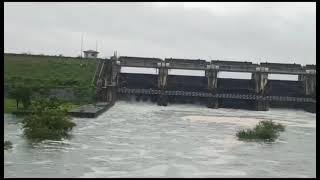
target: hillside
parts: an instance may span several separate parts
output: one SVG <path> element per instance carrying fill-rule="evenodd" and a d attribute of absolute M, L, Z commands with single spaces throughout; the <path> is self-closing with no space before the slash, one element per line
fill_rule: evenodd
<path fill-rule="evenodd" d="M 82 95 L 88 95 L 90 88 L 92 78 L 95 71 L 97 60 L 95 59 L 83 59 L 70 57 L 54 56 L 37 55 L 15 54 L 4 54 L 4 84 L 5 93 L 7 93 L 18 85 L 31 87 L 35 92 L 41 89 L 45 91 L 49 89 L 56 88 L 72 88 L 79 97 Z"/>
<path fill-rule="evenodd" d="M 19 79 L 28 80 L 40 80 L 44 81 L 52 79 L 57 79 L 60 81 L 67 81 L 72 80 L 77 81 L 82 84 L 90 84 L 95 68 L 97 60 L 91 59 L 84 59 L 68 57 L 50 56 L 31 55 L 17 54 L 4 54 L 4 74 L 6 83 L 14 83 L 13 79 L 15 80 Z"/>

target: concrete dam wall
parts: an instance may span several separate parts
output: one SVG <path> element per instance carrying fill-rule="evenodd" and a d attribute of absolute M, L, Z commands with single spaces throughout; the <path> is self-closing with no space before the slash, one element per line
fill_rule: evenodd
<path fill-rule="evenodd" d="M 316 71 L 315 66 L 310 65 L 306 66 L 294 64 L 265 63 L 255 64 L 250 62 L 213 60 L 210 62 L 204 60 L 176 59 L 171 58 L 167 59 L 122 56 L 120 57 L 114 56 L 110 59 L 101 60 L 97 68 L 93 81 L 97 88 L 97 95 L 100 101 L 114 102 L 119 99 L 134 97 L 138 100 L 151 100 L 161 106 L 166 106 L 170 103 L 196 103 L 205 104 L 210 108 L 226 107 L 251 109 L 261 111 L 266 111 L 271 107 L 282 107 L 286 108 L 294 106 L 296 108 L 303 108 L 311 112 L 315 112 L 316 102 Z M 157 69 L 157 74 L 123 73 L 120 71 L 121 67 L 131 67 L 150 68 Z M 240 72 L 251 73 L 251 79 L 218 78 L 218 72 Z M 168 73 L 170 69 L 198 70 L 205 71 L 205 76 L 172 75 Z M 298 81 L 274 80 L 267 79 L 269 74 L 281 74 L 298 75 Z"/>

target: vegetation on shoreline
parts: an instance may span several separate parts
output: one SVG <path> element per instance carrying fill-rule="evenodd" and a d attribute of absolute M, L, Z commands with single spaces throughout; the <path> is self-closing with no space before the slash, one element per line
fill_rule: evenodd
<path fill-rule="evenodd" d="M 12 148 L 12 143 L 9 141 L 4 141 L 4 150 L 7 150 Z"/>
<path fill-rule="evenodd" d="M 72 119 L 67 115 L 67 110 L 62 107 L 60 103 L 57 99 L 38 99 L 32 103 L 30 108 L 32 113 L 25 116 L 22 122 L 23 126 L 24 134 L 28 139 L 35 141 L 39 141 L 47 139 L 54 140 L 60 140 L 61 138 L 68 137 L 69 133 L 76 124 L 70 120 Z"/>
<path fill-rule="evenodd" d="M 30 88 L 26 87 L 17 87 L 10 91 L 9 96 L 10 97 L 16 100 L 16 109 L 19 109 L 19 102 L 22 102 L 24 108 L 26 109 L 30 106 L 31 100 L 31 93 L 32 93 Z"/>
<path fill-rule="evenodd" d="M 19 105 L 19 110 L 16 107 L 16 101 L 13 99 L 5 98 L 4 101 L 4 113 L 13 113 L 15 111 L 19 111 L 22 110 L 20 111 L 26 110 L 23 106 Z M 64 109 L 68 111 L 73 109 L 79 107 L 85 103 L 74 103 L 65 101 L 61 101 L 60 104 L 61 108 Z"/>
<path fill-rule="evenodd" d="M 4 98 L 4 113 L 12 113 L 12 112 L 17 110 L 16 105 L 16 101 L 14 99 Z"/>
<path fill-rule="evenodd" d="M 68 57 L 56 56 L 30 55 L 22 54 L 4 54 L 4 77 L 5 85 L 4 83 L 5 94 L 10 95 L 18 89 L 22 87 L 30 89 L 33 95 L 36 94 L 47 98 L 51 89 L 60 89 L 71 90 L 76 97 L 71 103 L 91 103 L 94 99 L 95 89 L 91 86 L 91 82 L 96 66 L 97 60 L 93 59 L 84 59 Z"/>
<path fill-rule="evenodd" d="M 9 54 L 4 54 L 4 72 L 6 80 L 27 80 L 33 83 L 38 80 L 45 82 L 51 81 L 54 85 L 54 82 L 56 85 L 63 82 L 69 81 L 68 83 L 90 84 L 96 65 L 97 61 L 94 59 L 85 59 L 65 57 L 44 56 L 28 55 L 19 54 L 15 55 Z M 42 84 L 42 82 L 39 83 Z"/>
<path fill-rule="evenodd" d="M 67 112 L 72 109 L 88 103 L 94 102 L 95 88 L 90 84 L 96 67 L 97 60 L 58 56 L 33 55 L 23 54 L 12 54 L 4 53 L 4 88 L 5 92 L 4 103 L 4 113 L 20 112 L 24 115 L 22 122 L 24 135 L 29 139 L 33 141 L 39 141 L 47 139 L 56 140 L 69 136 L 69 133 L 76 125 L 71 119 Z M 71 91 L 75 98 L 70 98 L 69 91 Z M 52 97 L 58 97 L 58 99 Z"/>
<path fill-rule="evenodd" d="M 282 132 L 286 129 L 285 128 L 282 124 L 272 122 L 271 120 L 267 120 L 265 121 L 261 121 L 252 129 L 247 129 L 238 131 L 236 134 L 239 140 L 256 140 L 273 141 L 278 138 L 279 134 L 279 132 Z"/>

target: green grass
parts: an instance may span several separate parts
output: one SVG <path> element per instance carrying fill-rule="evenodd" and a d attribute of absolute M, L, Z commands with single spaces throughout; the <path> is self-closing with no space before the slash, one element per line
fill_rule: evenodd
<path fill-rule="evenodd" d="M 279 132 L 281 132 L 285 130 L 285 127 L 281 124 L 272 122 L 271 120 L 267 121 L 260 121 L 258 125 L 257 125 L 252 129 L 241 130 L 236 133 L 236 136 L 241 140 L 256 140 L 273 141 L 278 138 L 279 134 Z"/>
<path fill-rule="evenodd" d="M 75 104 L 68 102 L 66 103 L 65 103 L 61 105 L 62 107 L 63 108 L 69 111 L 70 110 L 74 109 L 81 106 L 80 104 Z"/>
<path fill-rule="evenodd" d="M 16 110 L 17 110 L 16 107 L 16 101 L 13 99 L 9 99 L 5 98 L 4 101 L 4 113 L 11 113 Z M 23 107 L 22 103 L 19 103 L 19 108 L 20 106 Z"/>
<path fill-rule="evenodd" d="M 94 74 L 97 61 L 94 59 L 83 59 L 67 57 L 43 56 L 32 55 L 28 55 L 4 54 L 4 74 L 6 80 L 22 80 L 26 79 L 31 82 L 34 80 L 55 80 L 66 81 L 73 80 L 87 85 L 91 82 L 93 74 Z"/>
<path fill-rule="evenodd" d="M 95 71 L 97 60 L 95 59 L 84 59 L 68 57 L 36 55 L 16 54 L 4 54 L 4 73 L 5 89 L 8 93 L 18 85 L 31 87 L 33 92 L 38 92 L 45 95 L 45 97 L 49 89 L 56 88 L 67 88 L 73 90 L 79 102 L 90 102 L 94 93 L 91 86 L 91 82 Z M 12 109 L 8 108 L 9 113 Z"/>
<path fill-rule="evenodd" d="M 13 111 L 17 111 L 16 106 L 16 101 L 13 99 L 5 98 L 4 101 L 4 113 L 12 113 Z M 81 106 L 83 104 L 77 104 L 69 102 L 64 102 L 60 105 L 65 109 L 68 110 L 68 111 Z M 19 103 L 19 109 L 21 108 L 22 111 L 23 107 L 22 103 Z"/>

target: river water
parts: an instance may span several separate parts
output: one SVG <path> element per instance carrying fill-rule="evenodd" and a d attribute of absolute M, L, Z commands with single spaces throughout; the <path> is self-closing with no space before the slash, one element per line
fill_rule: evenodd
<path fill-rule="evenodd" d="M 20 120 L 12 115 L 4 114 L 4 134 L 5 140 L 10 140 L 13 144 L 13 148 L 4 152 L 4 177 L 11 177 L 316 177 L 316 114 L 306 112 L 298 110 L 275 109 L 265 112 L 229 109 L 211 109 L 197 105 L 170 105 L 163 107 L 147 102 L 133 102 L 117 101 L 115 105 L 106 112 L 95 119 L 77 118 L 73 120 L 77 125 L 72 131 L 72 138 L 61 141 L 48 141 L 38 144 L 30 144 L 22 135 Z M 282 132 L 278 140 L 272 143 L 245 142 L 239 141 L 235 136 L 237 129 L 253 127 L 257 122 L 265 119 L 286 124 L 286 131 Z"/>

